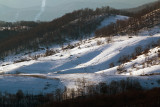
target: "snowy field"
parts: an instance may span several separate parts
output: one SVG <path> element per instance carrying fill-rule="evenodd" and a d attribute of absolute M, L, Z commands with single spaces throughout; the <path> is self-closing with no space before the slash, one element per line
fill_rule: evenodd
<path fill-rule="evenodd" d="M 145 47 L 149 44 L 160 39 L 159 27 L 154 27 L 156 28 L 151 29 L 147 32 L 142 30 L 137 36 L 118 36 L 112 37 L 111 41 L 108 44 L 108 38 L 91 38 L 87 40 L 80 41 L 80 45 L 72 49 L 62 50 L 58 47 L 59 52 L 51 56 L 38 58 L 37 60 L 26 61 L 18 63 L 14 63 L 14 61 L 18 56 L 9 60 L 7 59 L 3 62 L 1 62 L 0 67 L 0 91 L 5 92 L 14 93 L 21 88 L 24 92 L 33 93 L 49 93 L 53 91 L 58 88 L 62 88 L 65 86 L 71 88 L 75 87 L 75 81 L 79 78 L 85 78 L 89 83 L 96 84 L 100 82 L 106 82 L 108 83 L 114 80 L 118 81 L 124 79 L 130 78 L 134 79 L 139 80 L 142 86 L 146 88 L 160 87 L 157 81 L 160 80 L 160 75 L 144 76 L 140 76 L 142 75 L 156 73 L 160 73 L 160 68 L 159 63 L 152 66 L 148 66 L 142 67 L 142 63 L 145 61 L 145 56 L 143 55 L 138 56 L 137 58 L 129 62 L 125 63 L 126 72 L 122 73 L 117 73 L 117 68 L 119 64 L 118 61 L 121 56 L 126 55 L 130 55 L 134 52 L 136 47 L 139 46 Z M 152 57 L 157 55 L 157 53 L 160 48 L 157 47 L 149 51 L 148 56 Z M 110 63 L 114 63 L 115 67 L 110 68 Z M 102 23 L 100 27 L 105 23 L 108 24 L 105 18 L 104 23 Z M 26 54 L 25 56 L 20 56 L 30 59 Z M 136 68 L 132 68 L 133 64 L 135 64 Z M 118 19 L 116 15 L 116 18 L 112 20 Z M 122 16 L 119 17 L 123 20 Z M 36 53 L 42 53 L 38 52 Z"/>
<path fill-rule="evenodd" d="M 0 91 L 3 93 L 7 92 L 10 93 L 15 93 L 19 90 L 23 90 L 24 93 L 37 94 L 44 93 L 44 94 L 49 92 L 53 92 L 57 89 L 59 88 L 63 88 L 63 84 L 61 84 L 60 80 L 56 79 L 52 79 L 40 78 L 32 77 L 16 76 L 0 76 Z"/>

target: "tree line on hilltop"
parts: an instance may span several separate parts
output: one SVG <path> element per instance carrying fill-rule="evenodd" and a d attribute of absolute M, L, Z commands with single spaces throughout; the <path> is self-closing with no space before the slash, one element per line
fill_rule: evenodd
<path fill-rule="evenodd" d="M 18 53 L 25 50 L 35 50 L 35 51 L 39 49 L 39 46 L 44 46 L 46 47 L 53 44 L 62 44 L 67 40 L 65 39 L 70 39 L 75 40 L 82 39 L 89 36 L 91 33 L 95 31 L 97 27 L 101 22 L 102 20 L 112 14 L 131 15 L 129 12 L 118 10 L 108 7 L 103 7 L 101 8 L 97 8 L 96 10 L 88 9 L 88 8 L 75 11 L 71 12 L 73 13 L 68 13 L 65 15 L 50 22 L 45 22 L 42 24 L 37 25 L 37 26 L 34 24 L 32 24 L 36 26 L 32 28 L 32 29 L 18 33 L 16 33 L 16 34 L 4 39 L 1 43 L 0 41 L 0 55 L 2 58 L 12 53 Z"/>

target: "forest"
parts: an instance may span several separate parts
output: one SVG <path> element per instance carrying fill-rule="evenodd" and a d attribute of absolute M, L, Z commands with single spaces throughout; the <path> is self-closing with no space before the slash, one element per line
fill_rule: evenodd
<path fill-rule="evenodd" d="M 113 81 L 110 83 L 105 83 L 103 82 L 96 85 L 92 85 L 84 79 L 78 79 L 76 82 L 77 87 L 76 91 L 75 89 L 66 88 L 62 90 L 63 89 L 58 89 L 52 93 L 46 94 L 41 93 L 37 95 L 30 94 L 26 94 L 24 93 L 20 90 L 15 94 L 4 93 L 4 95 L 0 94 L 0 105 L 4 107 L 65 107 L 89 107 L 87 106 L 99 107 L 110 106 L 108 107 L 127 106 L 156 106 L 160 105 L 160 89 L 158 88 L 147 90 L 143 89 L 139 82 L 130 78 L 125 79 L 127 80 Z M 160 83 L 159 79 L 157 82 Z"/>
<path fill-rule="evenodd" d="M 38 50 L 40 46 L 44 46 L 46 47 L 55 44 L 63 44 L 66 40 L 67 39 L 77 40 L 78 39 L 82 39 L 86 37 L 90 36 L 91 33 L 95 31 L 97 27 L 103 19 L 109 16 L 111 15 L 109 14 L 115 14 L 115 15 L 119 14 L 124 15 L 131 15 L 131 14 L 127 12 L 114 9 L 107 6 L 108 7 L 97 8 L 96 10 L 88 9 L 88 8 L 75 11 L 71 12 L 73 13 L 68 13 L 65 15 L 50 22 L 46 22 L 38 24 L 33 22 L 27 22 L 21 24 L 33 27 L 34 28 L 30 29 L 20 32 L 12 33 L 13 35 L 6 38 L 0 44 L 0 50 L 1 50 L 0 54 L 1 58 L 2 58 L 10 54 L 18 53 L 25 50 Z M 3 33 L 6 31 L 2 32 Z"/>
<path fill-rule="evenodd" d="M 9 38 L 13 36 L 18 34 L 19 33 L 30 30 L 31 29 L 39 25 L 40 24 L 44 23 L 42 22 L 38 22 L 30 21 L 26 21 L 12 22 L 8 22 L 0 21 L 0 42 L 1 42 L 7 38 Z"/>
<path fill-rule="evenodd" d="M 99 36 L 105 36 L 122 35 L 126 35 L 124 34 L 132 35 L 136 35 L 139 30 L 144 29 L 151 28 L 155 26 L 156 25 L 160 24 L 160 2 L 157 2 L 157 3 L 153 5 L 155 6 L 148 7 L 142 10 L 137 13 L 134 14 L 132 18 L 131 16 L 128 20 L 117 20 L 117 22 L 115 23 L 113 23 L 108 26 L 102 28 L 95 31 L 95 35 L 98 37 Z"/>

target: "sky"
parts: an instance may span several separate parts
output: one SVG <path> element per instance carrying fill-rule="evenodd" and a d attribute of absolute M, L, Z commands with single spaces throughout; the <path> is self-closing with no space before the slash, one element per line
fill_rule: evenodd
<path fill-rule="evenodd" d="M 94 9 L 98 7 L 107 6 L 109 6 L 117 9 L 132 8 L 145 4 L 151 2 L 156 1 L 158 0 L 0 0 L 0 20 L 5 21 L 10 21 L 12 22 L 24 20 L 27 21 L 35 21 L 39 20 L 44 21 L 50 21 L 54 19 L 62 16 L 67 13 L 72 12 L 72 11 L 84 8 L 90 8 Z"/>
<path fill-rule="evenodd" d="M 129 7 L 130 5 L 137 6 L 138 6 L 142 4 L 144 4 L 148 2 L 156 1 L 158 0 L 46 0 L 47 7 L 48 6 L 54 6 L 62 4 L 65 4 L 73 2 L 78 2 L 76 3 L 81 2 L 102 2 L 112 6 L 113 7 L 120 7 L 118 6 L 124 4 L 124 7 L 127 7 L 127 3 Z M 0 4 L 3 5 L 10 7 L 17 8 L 25 8 L 29 7 L 40 6 L 42 1 L 43 0 L 0 0 Z M 122 5 L 121 7 L 123 7 Z"/>

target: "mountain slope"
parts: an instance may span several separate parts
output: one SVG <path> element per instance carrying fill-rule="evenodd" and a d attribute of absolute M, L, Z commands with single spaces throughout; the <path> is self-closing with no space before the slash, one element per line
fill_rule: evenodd
<path fill-rule="evenodd" d="M 36 62 L 36 60 L 30 61 L 25 64 L 24 62 L 15 64 L 14 63 L 10 65 L 2 67 L 3 70 L 4 68 L 4 72 L 12 70 L 14 68 L 18 68 L 12 71 L 18 71 L 22 73 L 28 73 L 26 72 L 35 73 L 56 73 L 60 74 L 77 73 L 92 73 L 107 69 L 109 69 L 109 66 L 111 62 L 115 63 L 115 65 L 118 65 L 118 61 L 121 56 L 126 55 L 130 55 L 134 52 L 136 47 L 141 46 L 145 48 L 149 44 L 154 41 L 156 42 L 159 38 L 160 37 L 159 35 L 155 35 L 153 36 L 146 36 L 134 37 L 129 39 L 128 36 L 121 37 L 114 37 L 112 38 L 112 42 L 108 44 L 107 42 L 107 38 L 99 38 L 87 41 L 85 41 L 86 43 L 72 49 L 66 50 L 67 51 L 59 50 L 60 52 L 52 56 L 39 58 Z M 100 46 L 97 42 L 101 42 Z"/>
<path fill-rule="evenodd" d="M 26 84 L 24 81 L 19 81 L 19 78 L 29 79 L 30 78 L 44 79 L 45 80 L 52 79 L 53 85 L 58 83 L 55 81 L 59 81 L 59 84 L 64 84 L 58 87 L 64 88 L 64 86 L 71 87 L 69 88 L 75 87 L 75 82 L 79 78 L 85 78 L 87 82 L 88 80 L 94 83 L 105 82 L 105 81 L 109 82 L 113 80 L 117 80 L 116 81 L 128 78 L 130 78 L 138 80 L 144 88 L 160 87 L 160 86 L 157 82 L 159 79 L 160 68 L 159 65 L 160 63 L 158 62 L 154 65 L 148 65 L 151 67 L 142 67 L 143 61 L 145 61 L 145 55 L 143 54 L 139 56 L 135 59 L 128 62 L 124 63 L 126 70 L 120 74 L 117 69 L 120 63 L 118 62 L 120 57 L 126 55 L 130 55 L 135 52 L 135 48 L 139 46 L 146 48 L 150 43 L 150 47 L 155 42 L 160 39 L 160 34 L 157 34 L 157 30 L 154 28 L 150 30 L 155 33 L 153 36 L 145 36 L 141 35 L 130 38 L 127 36 L 121 36 L 117 37 L 117 36 L 113 37 L 108 44 L 108 38 L 94 38 L 87 40 L 82 41 L 79 46 L 75 46 L 73 49 L 69 49 L 61 50 L 61 48 L 57 48 L 58 52 L 53 55 L 46 57 L 41 57 L 36 60 L 25 61 L 17 63 L 18 62 L 3 62 L 0 68 L 1 74 L 0 78 L 5 82 L 0 85 L 2 87 L 8 87 L 7 82 L 3 78 L 7 80 L 10 78 L 14 78 L 18 85 L 21 82 Z M 158 51 L 160 48 L 156 47 L 151 49 L 147 56 L 151 57 L 156 56 Z M 53 91 L 52 87 L 47 87 L 49 88 L 43 92 L 49 92 Z M 20 57 L 32 59 L 32 54 L 31 56 L 25 55 L 27 56 L 20 56 Z M 114 67 L 110 69 L 110 63 L 114 63 Z M 19 85 L 18 87 L 23 90 L 23 85 Z M 41 87 L 45 87 L 46 82 L 44 82 Z M 136 68 L 131 67 L 136 63 Z M 79 43 L 77 42 L 71 44 L 72 45 Z M 43 51 L 38 53 L 43 54 Z M 143 35 L 143 32 L 139 33 Z M 148 76 L 152 74 L 154 76 Z M 40 79 L 35 81 L 41 81 Z M 14 93 L 16 91 L 10 91 Z M 5 83 L 7 85 L 2 85 Z M 39 92 L 38 90 L 35 92 Z"/>
<path fill-rule="evenodd" d="M 9 48 L 8 54 L 11 54 L 4 58 L 0 62 L 0 81 L 1 79 L 0 90 L 3 92 L 15 93 L 16 91 L 20 89 L 26 92 L 32 93 L 36 94 L 42 92 L 47 93 L 51 93 L 59 88 L 63 89 L 64 87 L 73 88 L 77 88 L 76 82 L 80 80 L 84 80 L 91 85 L 97 84 L 101 82 L 109 83 L 114 80 L 114 81 L 125 80 L 135 80 L 139 81 L 143 88 L 148 89 L 155 87 L 160 87 L 159 79 L 160 75 L 160 30 L 159 19 L 153 20 L 150 26 L 145 25 L 136 31 L 135 35 L 128 33 L 124 33 L 122 37 L 120 34 L 103 37 L 93 37 L 94 29 L 100 29 L 111 24 L 114 25 L 120 20 L 126 21 L 128 18 L 129 17 L 117 15 L 110 15 L 105 13 L 110 9 L 107 7 L 101 9 L 101 12 L 97 14 L 97 10 L 95 11 L 88 9 L 76 11 L 72 13 L 67 14 L 64 16 L 49 23 L 45 23 L 40 25 L 34 29 L 26 36 L 26 34 L 22 33 L 24 35 L 18 36 L 12 41 L 9 45 L 13 47 L 14 51 L 17 52 L 14 56 Z M 22 37 L 18 40 L 20 36 L 31 37 L 28 39 L 34 38 L 36 42 L 32 42 L 29 48 L 34 48 L 31 46 L 37 46 L 37 43 L 41 43 L 41 41 L 46 39 L 45 43 L 52 43 L 47 47 L 42 45 L 38 46 L 39 50 L 34 50 L 34 53 L 32 50 L 22 51 L 21 48 L 28 48 L 26 44 L 22 47 L 21 43 L 28 41 Z M 146 21 L 149 19 L 155 19 L 156 15 L 160 12 L 158 8 L 152 12 L 150 12 L 145 15 L 139 16 L 143 18 L 146 23 L 150 25 L 150 20 Z M 70 42 L 63 42 L 63 44 L 58 45 L 53 43 L 51 40 L 54 37 L 62 37 L 60 40 L 66 39 Z M 79 33 L 82 38 L 74 40 L 68 36 L 74 37 L 78 35 Z M 19 55 L 18 53 L 15 47 L 12 43 L 18 43 L 19 48 Z M 88 27 L 92 27 L 93 25 L 97 25 L 88 33 L 86 33 L 86 28 L 88 31 Z M 8 47 L 6 45 L 2 45 L 1 49 L 5 49 Z M 135 27 L 135 23 L 130 25 L 130 23 L 126 25 L 127 27 L 131 25 Z M 84 29 L 82 33 L 80 29 L 80 25 Z M 117 12 L 116 10 L 112 10 L 113 13 Z M 56 42 L 60 39 L 55 38 Z M 138 23 L 140 27 L 142 23 Z M 74 33 L 76 29 L 78 33 Z M 30 86 L 33 90 L 35 91 L 31 91 Z M 66 37 L 65 34 L 69 34 Z M 130 18 L 128 19 L 134 19 L 135 18 Z M 135 30 L 130 30 L 133 32 Z M 83 34 L 88 34 L 88 36 Z M 84 39 L 83 36 L 86 36 Z M 27 84 L 29 87 L 26 87 Z M 105 12 L 103 10 L 105 8 Z M 115 26 L 112 27 L 116 28 Z"/>

